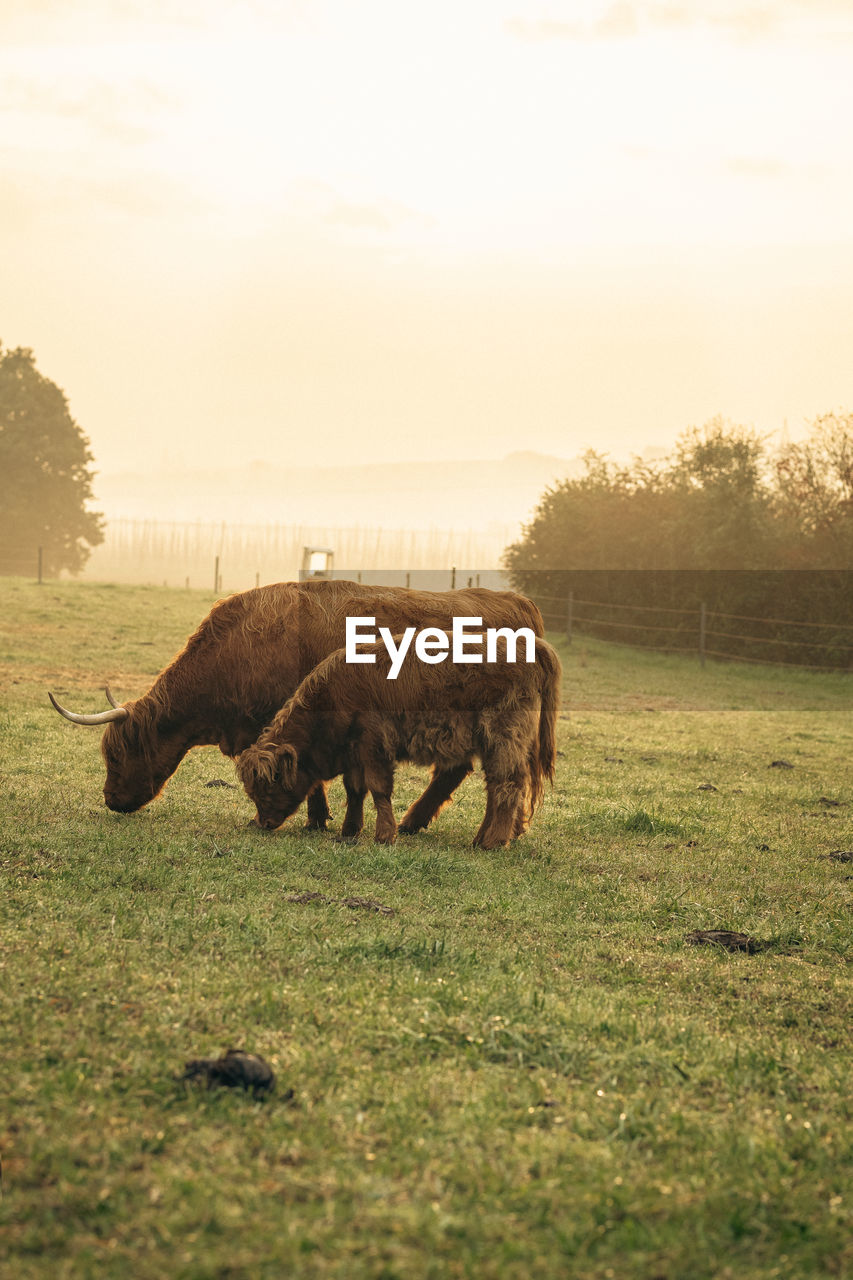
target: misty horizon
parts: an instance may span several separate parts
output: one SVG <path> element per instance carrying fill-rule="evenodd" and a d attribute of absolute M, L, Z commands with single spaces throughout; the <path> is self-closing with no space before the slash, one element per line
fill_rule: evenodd
<path fill-rule="evenodd" d="M 113 5 L 107 0 L 52 0 L 34 10 L 15 2 L 0 13 L 0 114 L 5 124 L 1 341 L 33 349 L 41 371 L 63 388 L 103 476 L 156 469 L 163 458 L 232 470 L 257 457 L 276 467 L 502 458 L 521 448 L 571 460 L 590 446 L 622 459 L 648 441 L 669 449 L 682 431 L 720 416 L 764 434 L 783 428 L 801 437 L 809 420 L 849 404 L 853 227 L 853 80 L 848 73 L 853 16 L 837 5 L 780 3 L 724 13 L 710 0 L 682 8 L 595 0 L 571 17 L 528 0 L 493 0 L 420 9 L 374 0 L 362 5 L 270 6 L 224 1 Z"/>
<path fill-rule="evenodd" d="M 246 525 L 281 524 L 338 527 L 367 526 L 389 528 L 481 530 L 513 537 L 530 516 L 548 487 L 578 476 L 585 470 L 582 457 L 561 458 L 520 449 L 501 458 L 425 459 L 413 463 L 367 462 L 353 465 L 281 466 L 255 458 L 239 468 L 187 467 L 166 461 L 146 472 L 98 473 L 94 482 L 95 502 L 109 519 L 142 519 L 172 521 L 224 520 Z M 648 445 L 638 455 L 649 461 L 665 456 L 666 449 Z"/>

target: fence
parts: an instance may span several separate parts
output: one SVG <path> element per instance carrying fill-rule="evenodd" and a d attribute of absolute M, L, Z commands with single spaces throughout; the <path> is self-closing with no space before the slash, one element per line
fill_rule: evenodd
<path fill-rule="evenodd" d="M 565 597 L 535 596 L 548 629 L 564 631 L 569 644 L 575 632 L 664 653 L 695 654 L 703 667 L 707 657 L 821 671 L 849 671 L 853 666 L 853 624 L 760 617 L 710 610 L 704 602 L 692 609 L 617 603 L 579 598 L 570 590 Z M 773 628 L 777 635 L 754 634 L 754 628 Z M 819 662 L 805 660 L 816 657 L 824 658 Z M 778 635 L 780 629 L 791 634 Z"/>
<path fill-rule="evenodd" d="M 537 571 L 521 589 L 538 603 L 549 630 L 564 631 L 570 642 L 574 632 L 660 652 L 696 655 L 703 665 L 708 658 L 826 671 L 851 671 L 853 664 L 853 574 L 817 571 L 764 574 L 757 593 L 744 590 L 743 581 L 762 578 L 760 571 L 687 574 L 632 571 L 574 573 L 575 582 L 611 596 L 608 601 L 569 590 L 559 595 L 561 572 Z M 335 548 L 335 577 L 357 578 L 367 584 L 403 585 L 437 590 L 474 585 L 504 590 L 510 583 L 497 566 L 512 531 L 389 530 L 366 527 L 336 529 L 301 526 L 255 526 L 127 520 L 113 520 L 101 547 L 95 548 L 82 576 L 87 580 L 206 587 L 220 593 L 298 577 L 303 546 L 325 545 Z M 0 556 L 0 571 L 43 579 L 46 556 L 36 547 L 13 563 Z M 823 613 L 823 620 L 777 616 L 780 605 L 800 614 Z M 719 607 L 728 602 L 767 607 L 766 614 Z M 669 605 L 627 602 L 638 597 L 670 599 Z M 693 608 L 676 606 L 679 597 L 693 601 Z M 700 599 L 707 591 L 715 601 L 711 606 Z"/>
<path fill-rule="evenodd" d="M 301 525 L 246 525 L 206 522 L 189 523 L 148 520 L 114 519 L 108 523 L 104 542 L 93 550 L 80 576 L 80 580 L 208 588 L 223 592 L 245 589 L 258 584 L 297 578 L 305 545 L 324 545 L 335 549 L 336 576 L 363 574 L 365 581 L 373 580 L 378 572 L 402 581 L 406 572 L 420 576 L 419 586 L 446 589 L 454 565 L 460 566 L 456 574 L 460 587 L 479 571 L 484 586 L 506 585 L 506 578 L 498 569 L 502 552 L 515 529 L 471 530 L 407 530 L 360 526 L 337 528 Z M 0 572 L 42 579 L 49 558 L 36 546 L 13 557 L 0 556 Z"/>

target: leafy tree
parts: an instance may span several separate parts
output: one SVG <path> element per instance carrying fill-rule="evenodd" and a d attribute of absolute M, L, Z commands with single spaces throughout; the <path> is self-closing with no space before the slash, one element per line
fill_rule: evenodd
<path fill-rule="evenodd" d="M 636 459 L 630 466 L 618 467 L 592 451 L 584 455 L 585 475 L 559 483 L 545 493 L 521 541 L 508 548 L 504 561 L 520 585 L 532 570 L 658 570 L 747 569 L 774 562 L 775 540 L 762 440 L 747 430 L 715 419 L 700 430 L 693 428 L 679 438 L 673 458 L 653 466 Z"/>
<path fill-rule="evenodd" d="M 725 643 L 727 655 L 820 665 L 853 665 L 853 593 L 853 415 L 826 415 L 814 424 L 810 438 L 771 459 L 764 441 L 750 430 L 717 419 L 682 434 L 671 457 L 651 467 L 638 460 L 618 468 L 596 453 L 585 455 L 586 473 L 547 489 L 521 539 L 507 549 L 504 560 L 514 586 L 538 600 L 549 626 L 563 626 L 570 591 L 575 602 L 575 623 L 607 638 L 668 649 L 695 648 L 700 605 L 709 617 L 726 615 L 714 628 L 713 646 Z M 787 627 L 787 621 L 808 624 L 808 629 Z"/>
<path fill-rule="evenodd" d="M 39 547 L 43 548 L 43 571 L 53 577 L 64 569 L 76 574 L 84 566 L 92 547 L 103 541 L 103 516 L 86 508 L 92 496 L 89 443 L 70 413 L 67 398 L 58 386 L 37 371 L 32 351 L 24 348 L 4 351 L 0 345 L 0 541 L 3 547 L 2 564 L 4 572 L 33 573 Z"/>
<path fill-rule="evenodd" d="M 796 548 L 795 564 L 828 569 L 848 569 L 853 563 L 853 414 L 832 413 L 819 416 L 810 426 L 810 433 L 806 440 L 786 445 L 775 461 L 776 485 L 775 501 L 779 518 L 787 525 L 789 542 Z"/>
<path fill-rule="evenodd" d="M 680 567 L 707 570 L 743 570 L 779 567 L 779 534 L 774 518 L 773 503 L 764 441 L 750 429 L 727 423 L 718 416 L 701 429 L 691 428 L 676 441 L 675 456 L 665 479 L 673 492 L 678 519 L 668 532 L 678 550 Z"/>

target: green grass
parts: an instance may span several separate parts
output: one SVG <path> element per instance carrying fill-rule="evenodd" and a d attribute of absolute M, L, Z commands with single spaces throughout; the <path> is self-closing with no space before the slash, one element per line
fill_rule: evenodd
<path fill-rule="evenodd" d="M 253 810 L 241 791 L 203 785 L 216 777 L 235 781 L 232 764 L 211 747 L 188 756 L 161 798 L 135 816 L 112 815 L 103 807 L 98 732 L 66 724 L 47 705 L 47 687 L 77 709 L 101 709 L 106 679 L 122 699 L 140 694 L 209 608 L 211 594 L 0 580 L 3 784 L 0 847 L 0 994 L 4 1100 L 1 1112 L 0 1274 L 18 1277 L 518 1277 L 843 1277 L 851 1274 L 850 865 L 825 856 L 853 846 L 853 685 L 840 676 L 709 665 L 584 642 L 564 651 L 566 718 L 561 722 L 558 782 L 524 840 L 490 855 L 469 847 L 484 807 L 482 783 L 471 778 L 430 830 L 385 849 L 363 837 L 354 848 L 300 829 L 302 816 L 271 836 L 246 829 Z M 264 1054 L 278 1072 L 279 1090 L 267 1100 L 175 1082 L 185 1060 L 236 1045 Z M 770 944 L 754 956 L 685 945 L 689 929 L 740 929 Z M 425 771 L 399 768 L 397 813 L 420 789 Z M 341 904 L 352 895 L 393 907 L 393 916 Z M 334 900 L 287 901 L 309 891 Z"/>

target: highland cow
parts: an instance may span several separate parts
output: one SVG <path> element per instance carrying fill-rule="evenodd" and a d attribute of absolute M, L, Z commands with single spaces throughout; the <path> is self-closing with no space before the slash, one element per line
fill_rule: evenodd
<path fill-rule="evenodd" d="M 487 789 L 486 813 L 472 843 L 487 850 L 504 846 L 526 830 L 534 810 L 542 799 L 545 780 L 552 780 L 556 756 L 555 733 L 561 690 L 561 668 L 556 652 L 544 639 L 536 639 L 534 662 L 510 662 L 506 655 L 475 665 L 448 662 L 428 666 L 410 650 L 396 679 L 388 679 L 392 657 L 383 643 L 362 646 L 362 652 L 375 655 L 375 663 L 352 665 L 344 648 L 326 658 L 302 683 L 255 744 L 236 758 L 237 774 L 257 809 L 257 825 L 273 830 L 292 814 L 317 783 L 343 774 L 348 806 L 341 836 L 355 838 L 363 826 L 363 798 L 369 790 L 376 809 L 375 841 L 392 844 L 398 832 L 391 805 L 396 761 L 404 760 L 430 765 L 448 775 L 472 770 L 475 757 L 482 763 Z"/>

